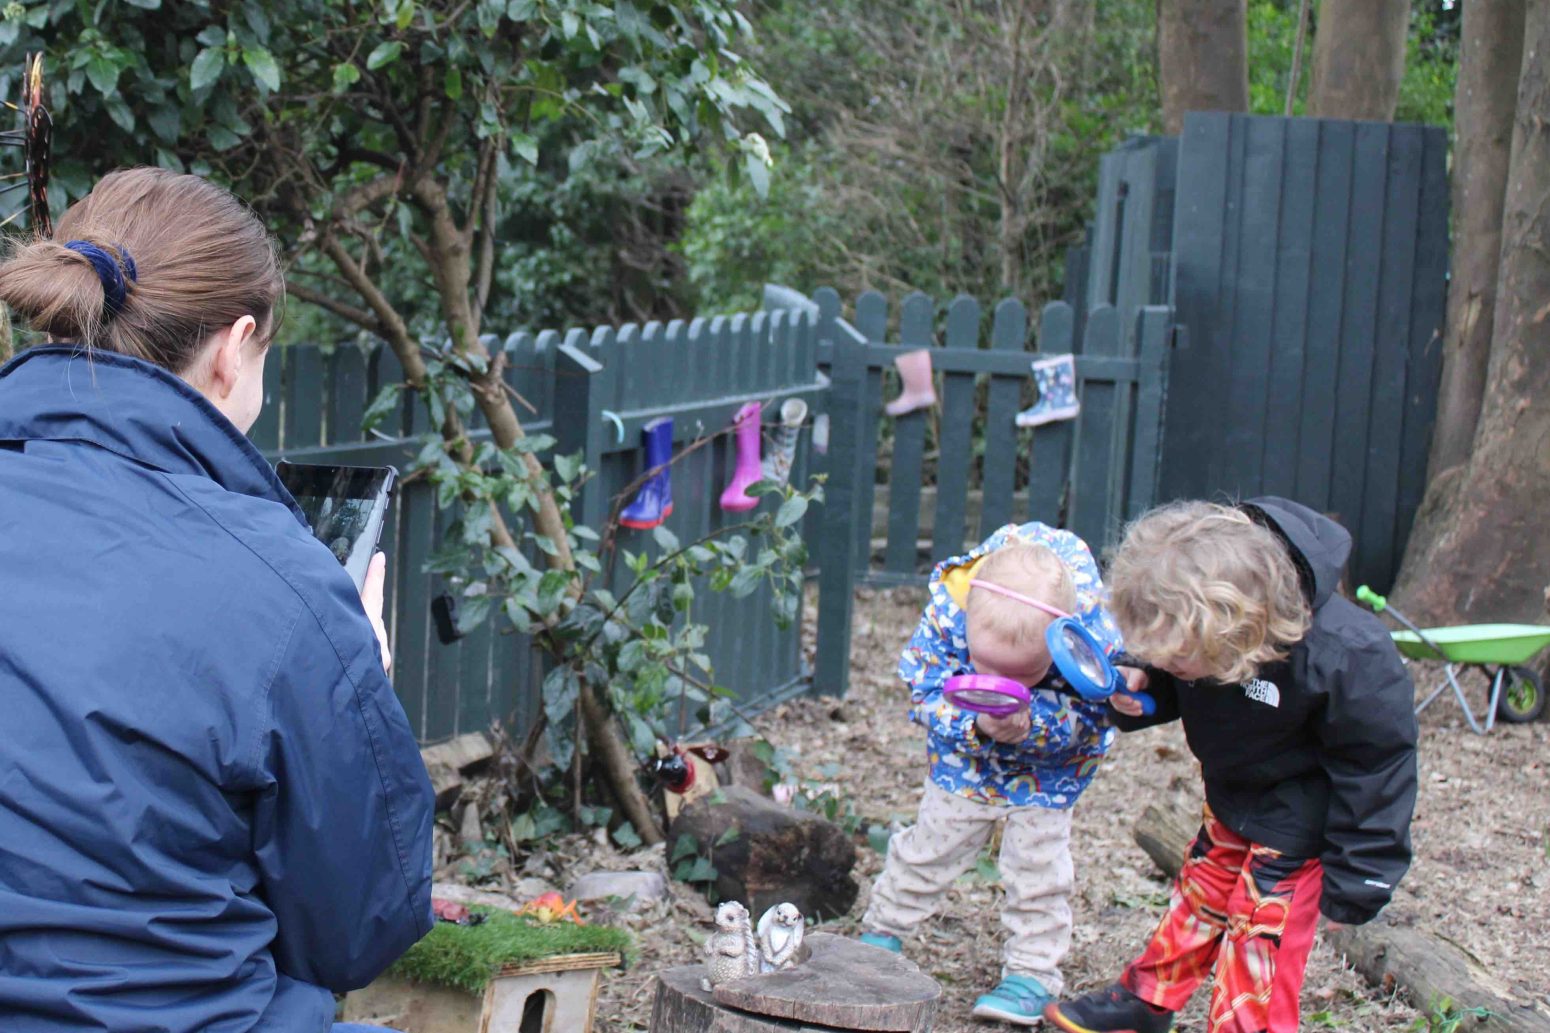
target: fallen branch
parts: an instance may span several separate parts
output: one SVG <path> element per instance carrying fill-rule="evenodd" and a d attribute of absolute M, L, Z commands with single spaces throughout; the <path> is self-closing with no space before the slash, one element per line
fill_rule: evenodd
<path fill-rule="evenodd" d="M 1387 992 L 1402 988 L 1418 1008 L 1429 1011 L 1447 1006 L 1464 1018 L 1458 1029 L 1494 1033 L 1550 1033 L 1550 1010 L 1537 1002 L 1524 1002 L 1468 951 L 1446 939 L 1414 928 L 1404 914 L 1396 914 L 1392 906 L 1370 924 L 1324 931 L 1325 938 L 1370 984 Z M 1200 821 L 1197 813 L 1175 802 L 1147 805 L 1132 829 L 1136 842 L 1169 878 L 1175 878 Z"/>

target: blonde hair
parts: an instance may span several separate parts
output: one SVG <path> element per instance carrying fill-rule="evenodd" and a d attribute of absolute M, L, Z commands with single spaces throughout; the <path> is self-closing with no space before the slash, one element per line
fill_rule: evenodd
<path fill-rule="evenodd" d="M 55 238 L 20 242 L 0 268 L 0 299 L 34 329 L 55 339 L 132 356 L 183 375 L 192 366 L 209 334 L 250 314 L 257 322 L 256 342 L 266 346 L 276 330 L 285 287 L 273 241 L 255 215 L 232 194 L 199 177 L 145 167 L 114 172 L 104 177 L 60 218 Z M 117 262 L 127 282 L 122 305 L 109 309 L 105 287 L 90 259 L 62 244 L 78 239 L 98 246 Z"/>
<path fill-rule="evenodd" d="M 1077 605 L 1074 583 L 1068 568 L 1052 550 L 1043 545 L 1030 543 L 1010 543 L 989 553 L 974 572 L 974 578 L 1029 596 L 1066 612 L 1074 612 Z M 1054 617 L 1027 604 L 978 587 L 971 587 L 966 600 L 967 627 L 971 635 L 986 635 L 1019 648 L 1032 642 L 1042 645 L 1044 632 Z"/>
<path fill-rule="evenodd" d="M 1150 662 L 1196 661 L 1211 678 L 1224 682 L 1240 682 L 1252 676 L 1260 665 L 1286 657 L 1288 648 L 1306 634 L 1311 618 L 1294 561 L 1280 537 L 1237 508 L 1192 500 L 1159 507 L 1132 522 L 1111 559 L 1108 576 L 1113 612 L 1130 653 Z"/>

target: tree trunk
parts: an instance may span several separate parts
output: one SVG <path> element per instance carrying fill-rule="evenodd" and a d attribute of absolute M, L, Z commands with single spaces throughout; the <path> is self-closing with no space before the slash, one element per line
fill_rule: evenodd
<path fill-rule="evenodd" d="M 1525 9 L 1522 58 L 1502 226 L 1502 247 L 1484 400 L 1470 458 L 1446 495 L 1434 501 L 1435 530 L 1408 554 L 1399 591 L 1419 619 L 1431 621 L 1538 621 L 1544 617 L 1545 588 L 1550 579 L 1550 535 L 1544 532 L 1550 506 L 1550 280 L 1550 72 L 1543 58 L 1550 53 L 1550 0 L 1529 0 Z"/>
<path fill-rule="evenodd" d="M 1453 180 L 1454 241 L 1444 341 L 1443 368 L 1430 463 L 1430 478 L 1467 460 L 1483 400 L 1501 248 L 1501 227 L 1522 53 L 1524 0 L 1496 0 L 1487 4 L 1467 4 L 1463 10 L 1460 64 L 1455 98 Z"/>
<path fill-rule="evenodd" d="M 1312 117 L 1393 121 L 1405 62 L 1410 8 L 1410 0 L 1321 0 L 1315 32 L 1313 66 L 1308 112 Z"/>
<path fill-rule="evenodd" d="M 1177 135 L 1181 130 L 1184 113 L 1192 110 L 1242 112 L 1248 110 L 1247 40 L 1245 0 L 1157 0 L 1157 37 L 1159 77 L 1166 133 Z"/>

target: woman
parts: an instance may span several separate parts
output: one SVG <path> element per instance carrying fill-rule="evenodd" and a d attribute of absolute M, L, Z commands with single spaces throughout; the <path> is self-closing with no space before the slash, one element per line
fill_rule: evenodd
<path fill-rule="evenodd" d="M 335 992 L 363 985 L 429 929 L 432 795 L 414 739 L 387 677 L 380 555 L 361 596 L 244 434 L 261 410 L 263 367 L 284 285 L 272 244 L 257 219 L 232 196 L 196 177 L 138 168 L 110 175 L 60 219 L 56 240 L 22 244 L 0 268 L 0 300 L 58 344 L 27 350 L 0 373 L 0 1030 L 13 1033 L 77 1030 L 325 1033 L 333 1022 Z"/>

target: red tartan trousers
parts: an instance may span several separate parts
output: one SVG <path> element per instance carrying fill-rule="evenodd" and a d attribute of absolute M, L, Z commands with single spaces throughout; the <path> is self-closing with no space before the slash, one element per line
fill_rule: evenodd
<path fill-rule="evenodd" d="M 1323 874 L 1318 861 L 1292 857 L 1247 840 L 1223 826 L 1207 806 L 1200 831 L 1189 850 L 1173 891 L 1170 907 L 1141 956 L 1129 965 L 1121 978 L 1122 985 L 1152 1006 L 1178 1012 L 1216 966 L 1207 1028 L 1210 1033 L 1293 1033 L 1298 1029 L 1300 990 L 1318 919 Z"/>

